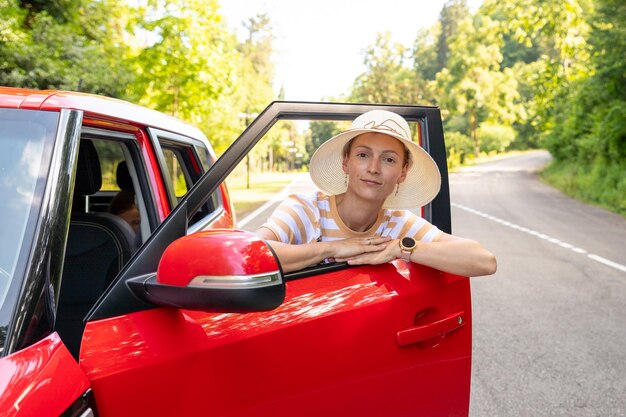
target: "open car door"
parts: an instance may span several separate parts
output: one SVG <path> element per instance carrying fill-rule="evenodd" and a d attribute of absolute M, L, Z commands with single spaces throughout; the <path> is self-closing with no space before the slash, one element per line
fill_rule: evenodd
<path fill-rule="evenodd" d="M 357 416 L 398 416 L 419 415 L 464 416 L 468 414 L 471 358 L 471 305 L 468 279 L 398 260 L 386 265 L 350 267 L 344 264 L 324 265 L 285 275 L 264 242 L 249 232 L 226 230 L 208 231 L 186 236 L 188 220 L 277 120 L 350 120 L 366 111 L 378 108 L 394 111 L 415 124 L 422 146 L 433 156 L 442 174 L 442 188 L 435 200 L 423 209 L 423 216 L 442 230 L 450 233 L 450 208 L 443 131 L 439 110 L 435 107 L 276 102 L 271 104 L 247 129 L 197 183 L 128 264 L 90 312 L 81 345 L 80 364 L 90 380 L 100 416 L 148 415 L 155 416 L 309 416 L 332 415 Z M 189 283 L 199 276 L 209 277 L 209 285 L 201 290 Z"/>

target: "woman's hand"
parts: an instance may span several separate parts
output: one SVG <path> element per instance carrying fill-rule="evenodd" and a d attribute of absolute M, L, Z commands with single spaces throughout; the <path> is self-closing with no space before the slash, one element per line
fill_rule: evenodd
<path fill-rule="evenodd" d="M 381 264 L 389 262 L 396 259 L 399 255 L 399 246 L 398 239 L 393 240 L 389 237 L 387 237 L 383 248 L 382 248 L 377 251 L 372 251 L 364 252 L 348 257 L 334 259 L 338 262 L 346 262 L 351 265 L 376 264 Z"/>
<path fill-rule="evenodd" d="M 378 253 L 385 250 L 391 239 L 390 237 L 370 237 L 366 238 L 348 238 L 348 239 L 326 242 L 330 247 L 331 258 L 338 262 L 343 262 L 358 256 L 366 254 Z"/>
<path fill-rule="evenodd" d="M 372 237 L 364 238 L 358 237 L 330 242 L 333 246 L 334 258 L 336 262 L 347 262 L 351 265 L 372 264 L 384 263 L 391 253 L 390 242 L 393 242 L 389 236 L 384 237 Z M 375 260 L 375 262 L 370 262 L 370 260 Z"/>

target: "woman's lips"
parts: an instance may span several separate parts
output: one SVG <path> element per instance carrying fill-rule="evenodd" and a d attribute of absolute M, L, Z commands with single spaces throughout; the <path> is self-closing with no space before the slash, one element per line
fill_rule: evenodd
<path fill-rule="evenodd" d="M 381 185 L 381 183 L 374 180 L 366 179 L 361 179 L 361 181 L 369 185 Z"/>

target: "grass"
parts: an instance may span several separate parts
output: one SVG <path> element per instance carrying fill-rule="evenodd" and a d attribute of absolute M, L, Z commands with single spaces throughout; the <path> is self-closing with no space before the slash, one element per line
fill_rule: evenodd
<path fill-rule="evenodd" d="M 626 166 L 615 161 L 604 162 L 598 161 L 592 164 L 583 164 L 572 162 L 554 161 L 548 167 L 541 172 L 541 178 L 547 183 L 572 197 L 588 203 L 596 205 L 626 217 Z"/>
<path fill-rule="evenodd" d="M 246 177 L 242 176 L 229 177 L 226 181 L 231 198 L 233 202 L 237 218 L 241 219 L 272 198 L 285 187 L 290 184 L 298 173 L 294 172 L 282 173 L 251 173 L 250 178 L 250 188 L 247 188 Z"/>

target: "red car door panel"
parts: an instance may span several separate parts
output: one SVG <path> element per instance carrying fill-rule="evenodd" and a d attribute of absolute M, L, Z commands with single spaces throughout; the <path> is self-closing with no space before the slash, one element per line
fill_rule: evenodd
<path fill-rule="evenodd" d="M 398 261 L 394 264 L 348 269 L 288 282 L 285 303 L 271 312 L 240 314 L 219 314 L 161 308 L 88 323 L 83 339 L 80 362 L 92 383 L 101 416 L 142 415 L 230 416 L 407 415 L 467 415 L 471 359 L 471 325 L 471 310 L 468 279 L 446 274 L 421 266 Z M 398 333 L 406 331 L 417 333 L 419 337 L 400 346 Z M 458 404 L 450 404 L 449 398 L 458 399 Z"/>
<path fill-rule="evenodd" d="M 0 414 L 5 417 L 18 416 L 57 416 L 69 408 L 89 387 L 89 381 L 74 359 L 65 347 L 58 334 L 54 333 L 44 339 L 18 352 L 0 359 L 0 390 L 3 394 L 0 398 Z"/>

